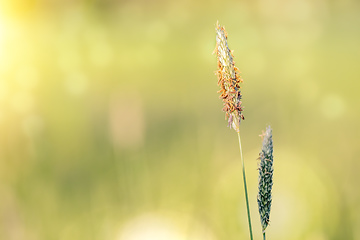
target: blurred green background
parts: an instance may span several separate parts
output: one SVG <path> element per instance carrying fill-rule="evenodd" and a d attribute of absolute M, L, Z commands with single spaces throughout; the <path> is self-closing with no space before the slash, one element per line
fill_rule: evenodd
<path fill-rule="evenodd" d="M 241 130 L 255 240 L 262 238 L 256 200 L 257 188 L 257 159 L 261 144 L 260 134 L 269 123 L 273 128 L 275 166 L 271 223 L 267 230 L 267 239 L 294 240 L 360 239 L 359 145 L 360 31 L 360 5 L 358 1 L 294 0 L 203 1 L 27 0 L 3 0 L 0 6 L 0 239 L 13 240 L 61 239 L 144 240 L 226 240 L 249 239 L 239 153 L 236 133 L 228 128 L 217 92 L 215 45 L 215 26 L 217 19 L 228 31 L 230 48 L 234 50 L 236 64 L 242 72 L 244 113 L 246 120 L 242 123 Z"/>

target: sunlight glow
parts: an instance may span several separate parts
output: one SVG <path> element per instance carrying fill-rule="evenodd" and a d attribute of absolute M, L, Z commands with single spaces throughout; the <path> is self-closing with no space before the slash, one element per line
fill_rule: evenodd
<path fill-rule="evenodd" d="M 178 229 L 169 221 L 163 217 L 149 214 L 144 215 L 139 217 L 126 224 L 125 226 L 119 234 L 116 240 L 183 240 L 184 238 L 180 233 Z"/>
<path fill-rule="evenodd" d="M 6 58 L 4 54 L 6 47 L 6 40 L 8 30 L 4 19 L 3 19 L 1 15 L 0 16 L 0 72 L 3 68 L 3 66 L 6 60 Z"/>

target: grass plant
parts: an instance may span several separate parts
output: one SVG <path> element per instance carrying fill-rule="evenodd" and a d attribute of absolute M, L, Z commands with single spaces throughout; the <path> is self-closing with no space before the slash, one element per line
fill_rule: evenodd
<path fill-rule="evenodd" d="M 248 219 L 250 238 L 252 240 L 253 238 L 249 206 L 244 161 L 242 151 L 240 132 L 240 126 L 241 120 L 244 120 L 241 98 L 242 98 L 240 85 L 243 81 L 240 76 L 240 71 L 235 65 L 233 53 L 228 46 L 227 39 L 227 33 L 224 27 L 217 23 L 216 28 L 216 45 L 215 52 L 217 56 L 217 70 L 216 74 L 218 78 L 218 84 L 220 87 L 219 94 L 220 92 L 220 97 L 223 101 L 223 110 L 225 113 L 225 117 L 228 122 L 228 126 L 236 131 L 238 135 L 241 163 L 242 161 L 242 168 L 244 188 Z"/>
<path fill-rule="evenodd" d="M 240 133 L 240 126 L 241 120 L 244 120 L 243 109 L 241 99 L 242 98 L 240 85 L 243 81 L 241 78 L 239 69 L 235 65 L 233 52 L 228 46 L 227 38 L 228 36 L 225 28 L 217 23 L 216 26 L 216 45 L 215 52 L 217 56 L 217 69 L 216 74 L 218 78 L 218 84 L 221 88 L 218 92 L 223 102 L 223 110 L 225 113 L 225 118 L 228 122 L 228 126 L 237 132 L 239 145 L 241 164 L 242 162 L 242 171 L 247 212 L 250 236 L 250 239 L 253 240 L 253 236 L 251 222 L 247 187 L 244 161 L 243 157 Z M 273 170 L 273 153 L 272 130 L 270 126 L 268 126 L 261 136 L 263 140 L 262 147 L 259 156 L 260 162 L 258 167 L 259 175 L 258 195 L 257 199 L 261 223 L 262 229 L 263 239 L 266 239 L 265 231 L 269 223 L 269 219 L 272 200 Z"/>
<path fill-rule="evenodd" d="M 258 194 L 257 199 L 260 217 L 262 227 L 263 239 L 266 239 L 265 231 L 269 223 L 269 219 L 271 207 L 272 199 L 273 174 L 273 149 L 272 130 L 270 126 L 268 126 L 261 136 L 263 140 L 262 144 L 262 148 L 259 154 L 259 159 L 260 159 L 258 171 L 259 171 L 259 175 Z"/>

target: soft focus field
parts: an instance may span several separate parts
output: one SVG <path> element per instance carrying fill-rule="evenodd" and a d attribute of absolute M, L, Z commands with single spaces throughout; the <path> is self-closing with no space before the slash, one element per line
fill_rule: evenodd
<path fill-rule="evenodd" d="M 274 129 L 274 168 L 273 206 L 267 234 L 267 240 L 360 240 L 360 161 L 359 121 L 360 117 L 360 5 L 358 1 L 294 0 L 216 1 L 165 1 L 65 0 L 5 0 L 0 2 L 0 239 L 11 240 L 228 240 L 249 239 L 239 153 L 236 132 L 227 128 L 217 90 L 215 46 L 215 25 L 217 20 L 226 27 L 229 35 L 229 47 L 234 50 L 236 64 L 242 72 L 244 114 L 246 119 L 241 127 L 255 239 L 262 239 L 256 200 L 257 188 L 257 157 L 262 144 L 259 135 L 269 123 Z"/>

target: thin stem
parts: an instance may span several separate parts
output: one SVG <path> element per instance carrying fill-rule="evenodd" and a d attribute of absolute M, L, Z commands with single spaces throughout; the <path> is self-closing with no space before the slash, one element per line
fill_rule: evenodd
<path fill-rule="evenodd" d="M 263 240 L 266 240 L 265 231 L 263 233 Z"/>
<path fill-rule="evenodd" d="M 238 137 L 239 143 L 240 153 L 242 164 L 243 179 L 244 185 L 245 195 L 247 210 L 248 219 L 250 235 L 250 239 L 253 240 L 252 228 L 251 223 L 250 213 L 249 206 L 248 196 L 247 189 L 246 179 L 245 172 L 245 168 L 244 161 L 242 153 L 242 149 L 240 136 L 240 132 L 236 132 L 238 133 Z M 265 238 L 265 235 L 264 236 Z"/>

